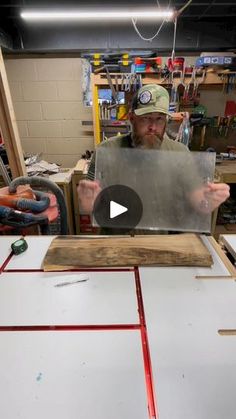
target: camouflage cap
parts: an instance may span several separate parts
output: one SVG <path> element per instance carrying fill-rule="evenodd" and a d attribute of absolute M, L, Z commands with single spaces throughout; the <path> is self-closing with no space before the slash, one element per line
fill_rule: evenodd
<path fill-rule="evenodd" d="M 163 113 L 170 116 L 169 107 L 169 95 L 167 90 L 163 87 L 157 84 L 148 84 L 139 89 L 136 102 L 133 110 L 136 115 L 139 116 L 154 112 L 158 112 Z"/>

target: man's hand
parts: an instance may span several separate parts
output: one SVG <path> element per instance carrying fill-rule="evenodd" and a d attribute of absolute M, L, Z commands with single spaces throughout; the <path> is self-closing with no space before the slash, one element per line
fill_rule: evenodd
<path fill-rule="evenodd" d="M 209 183 L 198 188 L 190 194 L 190 201 L 193 206 L 197 211 L 205 214 L 209 214 L 222 204 L 230 195 L 230 189 L 228 185 L 223 183 Z"/>
<path fill-rule="evenodd" d="M 88 214 L 91 214 L 93 210 L 94 203 L 97 197 L 101 190 L 101 189 L 100 185 L 98 181 L 82 180 L 81 180 L 77 189 L 78 193 L 79 201 L 79 205 L 82 210 Z"/>

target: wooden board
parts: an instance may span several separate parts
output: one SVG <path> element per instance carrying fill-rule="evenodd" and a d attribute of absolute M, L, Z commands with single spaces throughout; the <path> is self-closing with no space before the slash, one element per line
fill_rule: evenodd
<path fill-rule="evenodd" d="M 45 271 L 60 270 L 65 270 L 82 267 L 100 267 L 145 265 L 174 266 L 199 266 L 210 267 L 213 263 L 212 256 L 199 237 L 194 234 L 180 234 L 178 235 L 162 235 L 135 237 L 129 237 L 115 238 L 117 237 L 85 239 L 81 240 L 78 236 L 59 236 L 53 240 L 48 250 L 44 260 L 43 267 Z"/>
<path fill-rule="evenodd" d="M 0 127 L 4 141 L 8 158 L 11 171 L 14 178 L 21 176 L 26 176 L 26 169 L 24 161 L 22 148 L 15 115 L 9 86 L 5 67 L 3 58 L 2 53 L 0 47 Z"/>

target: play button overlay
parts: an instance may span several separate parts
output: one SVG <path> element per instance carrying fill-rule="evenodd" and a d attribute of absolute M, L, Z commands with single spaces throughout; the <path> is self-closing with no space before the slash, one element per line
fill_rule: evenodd
<path fill-rule="evenodd" d="M 124 185 L 113 185 L 103 189 L 98 196 L 95 201 L 93 213 L 94 218 L 96 222 L 100 227 L 133 229 L 137 226 L 141 219 L 143 211 L 143 207 L 141 199 L 135 191 L 129 187 Z"/>
<path fill-rule="evenodd" d="M 128 208 L 125 207 L 117 203 L 118 202 L 111 201 L 110 204 L 110 217 L 111 219 L 116 217 L 122 214 L 127 211 L 128 211 Z"/>

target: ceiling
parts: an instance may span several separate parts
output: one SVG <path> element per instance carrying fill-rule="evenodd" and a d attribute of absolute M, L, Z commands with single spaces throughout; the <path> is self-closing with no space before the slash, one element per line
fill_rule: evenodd
<path fill-rule="evenodd" d="M 116 1 L 103 0 L 99 1 L 81 0 L 76 1 L 64 0 L 50 1 L 50 8 L 48 0 L 35 0 L 31 1 L 25 0 L 11 0 L 7 1 L 1 0 L 0 9 L 0 44 L 6 53 L 26 54 L 31 53 L 67 53 L 84 54 L 90 52 L 118 53 L 128 51 L 135 54 L 139 51 L 150 53 L 157 52 L 169 54 L 172 49 L 174 25 L 172 21 L 164 24 L 159 34 L 152 42 L 141 39 L 134 28 L 132 22 L 109 23 L 105 22 L 87 23 L 49 23 L 45 24 L 27 23 L 21 20 L 20 13 L 23 9 L 45 8 L 50 9 L 55 8 L 70 9 L 77 8 L 81 9 L 128 8 L 136 7 L 148 9 L 148 7 L 158 7 L 158 2 L 164 9 L 168 6 L 169 0 L 122 0 Z M 236 0 L 232 1 L 214 0 L 209 1 L 203 0 L 193 0 L 180 16 L 178 20 L 176 44 L 176 51 L 192 54 L 202 51 L 236 51 Z M 146 38 L 152 37 L 160 26 L 159 22 L 146 23 L 139 21 L 137 25 L 140 32 Z M 170 0 L 171 7 L 178 10 L 186 4 L 188 0 Z"/>

